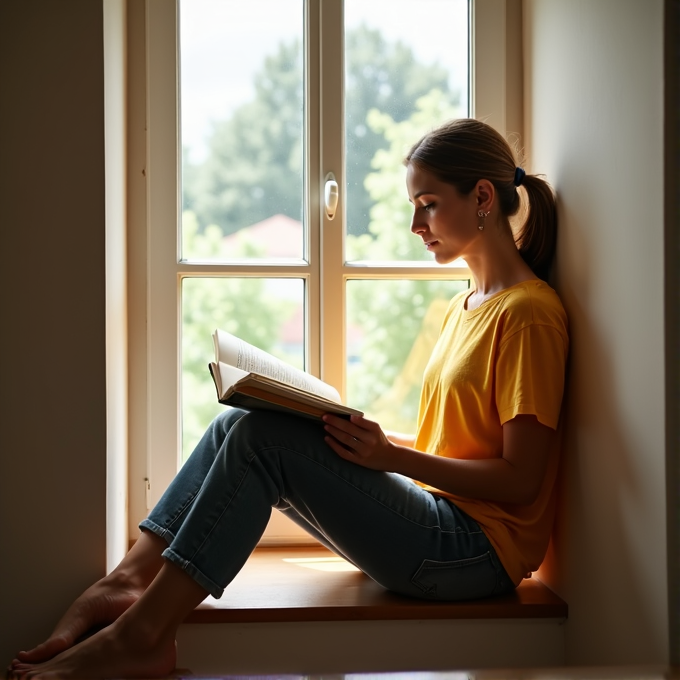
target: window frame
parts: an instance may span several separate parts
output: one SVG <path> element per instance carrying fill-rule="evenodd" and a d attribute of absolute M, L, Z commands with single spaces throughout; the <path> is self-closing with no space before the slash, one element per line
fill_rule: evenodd
<path fill-rule="evenodd" d="M 178 5 L 167 0 L 145 0 L 144 32 L 137 31 L 137 62 L 144 56 L 143 91 L 138 80 L 131 84 L 129 109 L 132 120 L 145 116 L 144 191 L 130 207 L 129 231 L 129 300 L 134 301 L 129 319 L 130 385 L 129 409 L 131 462 L 129 527 L 131 531 L 154 504 L 177 472 L 178 457 L 167 452 L 180 452 L 180 380 L 181 280 L 187 276 L 281 276 L 306 279 L 308 328 L 306 353 L 309 371 L 334 385 L 344 396 L 345 318 L 345 284 L 349 279 L 469 279 L 467 267 L 442 268 L 426 262 L 421 265 L 345 263 L 335 255 L 344 251 L 344 191 L 334 221 L 328 221 L 322 211 L 321 196 L 326 173 L 333 171 L 340 187 L 345 187 L 342 90 L 343 72 L 342 54 L 343 28 L 341 0 L 321 0 L 305 2 L 305 27 L 320 26 L 323 40 L 313 31 L 307 41 L 306 90 L 307 101 L 306 148 L 308 174 L 305 201 L 309 225 L 306 252 L 312 254 L 307 265 L 197 264 L 179 261 L 180 245 L 176 227 L 181 213 L 178 107 Z M 512 45 L 518 42 L 514 26 L 508 34 L 508 17 L 521 17 L 520 0 L 470 0 L 470 116 L 483 118 L 505 135 L 508 118 L 521 124 L 521 92 L 510 88 L 518 65 L 512 61 Z M 320 143 L 320 130 L 338 130 L 338 134 L 326 134 Z M 319 262 L 324 261 L 323 283 Z M 140 153 L 128 155 L 139 160 Z"/>

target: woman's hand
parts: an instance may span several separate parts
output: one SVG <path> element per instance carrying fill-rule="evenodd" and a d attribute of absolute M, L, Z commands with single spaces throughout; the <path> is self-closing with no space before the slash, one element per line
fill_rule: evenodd
<path fill-rule="evenodd" d="M 340 457 L 371 469 L 383 471 L 393 471 L 395 445 L 391 442 L 378 424 L 361 416 L 352 416 L 348 419 L 342 418 L 327 414 L 323 418 L 327 435 L 325 439 L 328 444 Z"/>
<path fill-rule="evenodd" d="M 457 459 L 423 453 L 388 438 L 377 423 L 361 417 L 352 416 L 349 420 L 327 415 L 323 418 L 327 433 L 326 442 L 342 458 L 371 469 L 398 473 L 448 493 L 469 498 L 523 505 L 532 504 L 539 495 L 556 435 L 555 431 L 539 422 L 534 415 L 519 415 L 503 425 L 503 454 L 499 457 L 479 459 Z"/>

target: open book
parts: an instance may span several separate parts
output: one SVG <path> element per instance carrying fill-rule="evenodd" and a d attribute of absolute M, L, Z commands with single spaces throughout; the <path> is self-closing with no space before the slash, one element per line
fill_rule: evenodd
<path fill-rule="evenodd" d="M 362 412 L 342 405 L 338 392 L 331 386 L 303 371 L 297 369 L 244 341 L 222 330 L 216 330 L 213 334 L 216 360 L 208 365 L 217 390 L 218 401 L 223 404 L 248 409 L 264 409 L 282 411 L 313 418 L 320 418 L 325 412 L 348 416 L 354 414 L 362 416 Z"/>

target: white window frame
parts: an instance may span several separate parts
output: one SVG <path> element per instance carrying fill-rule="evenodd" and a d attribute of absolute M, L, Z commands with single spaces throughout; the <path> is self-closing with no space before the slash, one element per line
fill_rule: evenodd
<path fill-rule="evenodd" d="M 341 0 L 309 0 L 305 20 L 308 25 L 323 25 L 324 43 L 313 36 L 309 42 L 307 74 L 308 117 L 306 146 L 308 174 L 307 212 L 309 223 L 307 247 L 310 264 L 276 267 L 257 265 L 195 265 L 179 262 L 180 245 L 177 227 L 180 215 L 179 176 L 178 74 L 177 3 L 171 0 L 145 0 L 145 107 L 146 141 L 144 171 L 147 195 L 132 208 L 138 215 L 129 220 L 131 230 L 145 225 L 145 237 L 131 232 L 129 242 L 139 252 L 130 258 L 130 299 L 138 301 L 130 316 L 130 468 L 130 532 L 153 505 L 176 474 L 180 445 L 180 283 L 183 276 L 225 274 L 244 276 L 285 276 L 319 281 L 319 262 L 324 261 L 323 284 L 307 288 L 308 331 L 306 353 L 309 370 L 344 392 L 345 322 L 345 281 L 360 278 L 470 278 L 467 268 L 453 269 L 424 265 L 359 266 L 342 262 L 335 254 L 343 252 L 344 210 L 342 195 L 334 221 L 328 221 L 322 213 L 320 196 L 326 174 L 333 171 L 340 187 L 345 187 L 342 90 L 343 66 L 338 56 L 343 41 Z M 517 70 L 510 47 L 518 36 L 508 33 L 507 16 L 518 17 L 521 0 L 471 0 L 471 72 L 470 115 L 484 119 L 505 135 L 507 118 L 521 122 L 522 92 L 508 86 Z M 320 144 L 319 129 L 340 131 L 334 135 L 326 134 Z M 310 82 L 319 84 L 320 95 L 311 91 Z"/>

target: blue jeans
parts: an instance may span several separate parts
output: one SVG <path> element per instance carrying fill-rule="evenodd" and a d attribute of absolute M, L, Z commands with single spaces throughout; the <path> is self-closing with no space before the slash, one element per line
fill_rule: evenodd
<path fill-rule="evenodd" d="M 217 599 L 253 551 L 267 524 L 274 506 L 337 554 L 348 560 L 387 589 L 410 596 L 438 600 L 458 600 L 484 597 L 512 590 L 512 584 L 481 527 L 449 500 L 429 492 L 401 475 L 370 470 L 338 457 L 324 442 L 324 427 L 318 422 L 271 412 L 249 412 L 230 408 L 213 421 L 194 451 L 151 513 L 139 526 L 165 539 L 169 545 L 162 555 L 183 570 Z"/>

